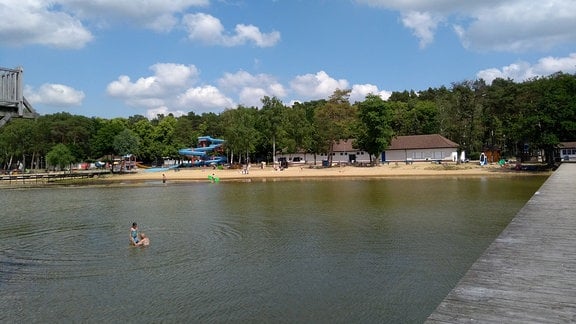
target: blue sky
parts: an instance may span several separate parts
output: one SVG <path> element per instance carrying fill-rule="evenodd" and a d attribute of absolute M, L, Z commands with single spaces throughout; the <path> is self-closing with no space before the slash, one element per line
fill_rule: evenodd
<path fill-rule="evenodd" d="M 430 87 L 450 86 L 454 82 L 482 78 L 488 82 L 497 77 L 510 78 L 518 82 L 557 72 L 576 73 L 576 0 L 486 0 L 482 1 L 450 0 L 94 0 L 0 0 L 0 67 L 24 67 L 25 96 L 40 114 L 63 112 L 90 117 L 110 118 L 142 115 L 152 118 L 157 114 L 218 113 L 238 105 L 259 106 L 262 96 L 276 96 L 289 106 L 293 102 L 328 98 L 336 88 L 352 90 L 351 101 L 360 101 L 369 93 L 380 94 L 385 100 L 392 91 L 424 90 Z"/>

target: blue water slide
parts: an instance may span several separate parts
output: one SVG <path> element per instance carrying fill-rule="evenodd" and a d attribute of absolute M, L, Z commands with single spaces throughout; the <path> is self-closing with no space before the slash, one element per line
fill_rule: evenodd
<path fill-rule="evenodd" d="M 198 157 L 201 159 L 193 162 L 194 165 L 209 165 L 213 163 L 217 164 L 226 163 L 228 158 L 222 156 L 212 157 L 211 159 L 207 159 L 209 155 L 208 153 L 216 150 L 222 146 L 225 141 L 221 139 L 215 139 L 209 136 L 202 136 L 198 138 L 198 142 L 201 146 L 194 148 L 185 148 L 178 151 L 180 155 L 191 157 Z"/>
<path fill-rule="evenodd" d="M 205 161 L 203 162 L 207 165 L 216 164 L 220 164 L 227 163 L 227 157 L 223 156 L 219 156 Z"/>
<path fill-rule="evenodd" d="M 206 152 L 204 151 L 200 151 L 195 149 L 189 148 L 184 148 L 186 149 L 181 149 L 178 151 L 180 155 L 189 156 L 205 156 L 206 154 Z"/>
<path fill-rule="evenodd" d="M 200 136 L 199 138 L 198 136 L 198 141 L 201 142 L 208 142 L 214 144 L 223 144 L 224 142 L 224 140 L 222 139 L 215 139 L 210 136 Z"/>

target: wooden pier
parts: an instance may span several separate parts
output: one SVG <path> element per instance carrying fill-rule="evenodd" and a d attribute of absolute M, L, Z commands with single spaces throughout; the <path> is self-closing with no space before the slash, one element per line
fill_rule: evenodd
<path fill-rule="evenodd" d="M 429 317 L 425 323 L 576 323 L 576 163 L 564 163 L 550 177 L 520 211 L 502 233 L 473 265 L 457 285 Z"/>
<path fill-rule="evenodd" d="M 0 175 L 0 187 L 4 186 L 23 185 L 33 185 L 53 183 L 61 183 L 65 180 L 86 179 L 94 178 L 110 174 L 110 170 L 92 170 L 88 171 L 64 172 L 44 173 L 40 173 Z"/>

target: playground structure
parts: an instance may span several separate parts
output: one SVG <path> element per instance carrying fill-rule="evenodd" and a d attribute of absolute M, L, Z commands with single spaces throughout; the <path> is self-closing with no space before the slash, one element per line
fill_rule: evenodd
<path fill-rule="evenodd" d="M 38 117 L 38 114 L 23 95 L 23 69 L 20 67 L 13 69 L 4 68 L 0 67 L 0 127 L 3 126 L 13 118 L 30 118 L 32 119 Z"/>
<path fill-rule="evenodd" d="M 191 163 L 183 163 L 184 166 L 188 165 L 193 166 L 222 165 L 221 164 L 227 163 L 227 157 L 223 153 L 223 145 L 225 141 L 221 139 L 215 139 L 209 136 L 198 137 L 198 147 L 194 148 L 185 148 L 179 150 L 179 154 L 190 159 Z"/>
<path fill-rule="evenodd" d="M 137 168 L 137 164 L 135 155 L 130 154 L 129 154 L 119 157 L 115 157 L 113 162 L 112 165 L 112 172 L 117 173 L 124 173 L 135 172 Z"/>

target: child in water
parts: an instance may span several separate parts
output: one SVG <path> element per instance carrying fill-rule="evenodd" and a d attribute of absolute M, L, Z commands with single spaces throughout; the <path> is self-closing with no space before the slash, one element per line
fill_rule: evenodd
<path fill-rule="evenodd" d="M 135 221 L 132 225 L 132 226 L 130 229 L 130 241 L 131 245 L 137 246 L 139 242 L 138 227 L 136 222 Z"/>

